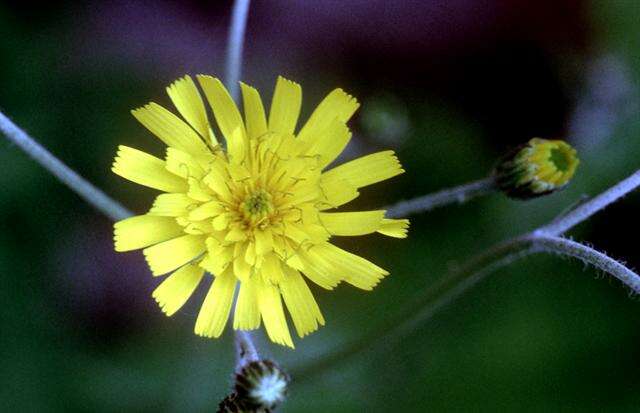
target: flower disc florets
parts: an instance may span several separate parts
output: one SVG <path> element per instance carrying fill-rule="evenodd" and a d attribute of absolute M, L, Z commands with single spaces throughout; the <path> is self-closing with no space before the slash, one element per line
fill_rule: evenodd
<path fill-rule="evenodd" d="M 296 128 L 301 102 L 300 86 L 282 78 L 278 79 L 268 119 L 257 91 L 243 83 L 244 119 L 221 82 L 209 76 L 198 76 L 199 83 L 212 108 L 216 123 L 210 124 L 198 87 L 188 76 L 168 87 L 169 96 L 186 122 L 154 102 L 133 111 L 135 117 L 168 145 L 164 160 L 122 145 L 113 166 L 114 172 L 130 180 L 162 191 L 147 214 L 120 221 L 115 226 L 116 250 L 123 251 L 144 248 L 144 254 L 154 275 L 172 274 L 154 291 L 153 296 L 168 315 L 175 313 L 193 293 L 207 271 L 215 276 L 194 327 L 199 335 L 216 337 L 221 334 L 235 298 L 234 328 L 248 330 L 258 328 L 263 321 L 269 336 L 274 342 L 293 346 L 282 304 L 283 300 L 300 337 L 317 329 L 325 322 L 304 277 L 329 290 L 342 281 L 367 290 L 373 288 L 388 272 L 365 259 L 334 246 L 329 241 L 332 236 L 358 236 L 376 232 L 398 238 L 406 237 L 408 220 L 385 219 L 385 210 L 354 212 L 331 212 L 359 196 L 359 189 L 402 173 L 401 166 L 392 151 L 378 152 L 326 170 L 348 143 L 351 135 L 346 123 L 358 107 L 356 100 L 339 89 L 328 94 L 297 134 Z M 216 139 L 215 125 L 224 139 L 224 145 Z"/>

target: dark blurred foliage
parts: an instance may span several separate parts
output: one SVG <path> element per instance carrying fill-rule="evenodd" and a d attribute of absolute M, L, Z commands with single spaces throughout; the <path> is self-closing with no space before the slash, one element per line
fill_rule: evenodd
<path fill-rule="evenodd" d="M 267 101 L 278 73 L 303 84 L 305 117 L 330 89 L 341 86 L 361 99 L 363 107 L 352 123 L 356 136 L 348 156 L 390 147 L 398 151 L 407 174 L 366 191 L 360 205 L 380 205 L 483 177 L 501 152 L 534 136 L 567 138 L 580 150 L 582 163 L 575 180 L 565 192 L 522 204 L 497 195 L 415 217 L 408 240 L 396 241 L 374 237 L 339 241 L 391 270 L 392 274 L 370 294 L 343 287 L 329 293 L 314 288 L 328 325 L 297 344 L 295 352 L 277 347 L 260 338 L 260 349 L 287 367 L 312 359 L 372 329 L 458 262 L 502 239 L 532 229 L 587 195 L 595 194 L 637 169 L 640 152 L 637 84 L 640 79 L 640 4 L 634 0 L 612 2 L 499 0 L 402 1 L 254 1 L 250 13 L 243 79 L 259 88 Z M 110 223 L 5 141 L 0 144 L 0 301 L 1 411 L 212 411 L 230 386 L 233 361 L 231 334 L 214 341 L 193 336 L 192 328 L 205 285 L 178 315 L 168 319 L 157 309 L 150 293 L 159 281 L 150 276 L 140 253 L 113 253 Z M 638 411 L 640 304 L 622 286 L 573 261 L 541 256 L 526 259 L 498 272 L 409 336 L 379 352 L 356 358 L 325 374 L 293 382 L 286 412 L 435 411 Z M 154 193 L 124 181 L 108 171 L 118 143 L 160 153 L 161 145 L 128 114 L 130 109 L 152 100 L 168 105 L 163 86 L 186 73 L 224 75 L 224 52 L 231 2 L 97 2 L 82 4 L 26 1 L 0 4 L 0 109 L 80 173 L 137 212 L 145 212 Z M 640 268 L 634 233 L 639 196 L 633 194 L 574 230 L 572 234 Z"/>

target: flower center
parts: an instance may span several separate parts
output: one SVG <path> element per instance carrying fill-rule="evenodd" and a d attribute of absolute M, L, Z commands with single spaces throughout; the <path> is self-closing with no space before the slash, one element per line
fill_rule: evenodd
<path fill-rule="evenodd" d="M 242 204 L 241 210 L 245 219 L 252 223 L 259 223 L 265 219 L 274 209 L 271 200 L 271 195 L 267 192 L 263 190 L 258 190 L 249 194 Z"/>

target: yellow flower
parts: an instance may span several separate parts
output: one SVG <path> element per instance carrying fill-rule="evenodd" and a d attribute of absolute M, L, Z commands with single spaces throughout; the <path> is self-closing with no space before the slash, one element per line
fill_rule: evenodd
<path fill-rule="evenodd" d="M 574 175 L 579 163 L 577 151 L 563 140 L 549 140 L 538 138 L 534 138 L 507 155 L 498 165 L 495 172 L 497 184 L 509 197 L 526 199 L 548 194 L 566 186 Z"/>
<path fill-rule="evenodd" d="M 384 210 L 356 212 L 328 212 L 359 197 L 359 189 L 405 172 L 392 151 L 374 153 L 326 170 L 350 141 L 351 134 L 346 124 L 360 104 L 341 89 L 334 90 L 320 103 L 304 126 L 296 133 L 301 103 L 300 85 L 279 77 L 267 119 L 258 90 L 241 83 L 244 108 L 244 119 L 220 80 L 200 74 L 197 79 L 212 109 L 215 124 L 209 122 L 203 100 L 194 81 L 188 75 L 166 88 L 170 98 L 185 121 L 154 102 L 131 112 L 137 119 L 168 146 L 164 160 L 127 146 L 120 146 L 112 171 L 133 182 L 162 191 L 147 214 L 125 219 L 115 224 L 115 250 L 122 251 L 142 249 L 154 276 L 171 273 L 152 294 L 167 315 L 172 315 L 187 301 L 208 271 L 214 278 L 197 318 L 194 332 L 207 338 L 220 336 L 229 317 L 236 289 L 239 285 L 233 319 L 234 329 L 249 330 L 259 328 L 262 319 L 269 337 L 274 342 L 293 347 L 282 303 L 283 299 L 298 334 L 301 338 L 325 324 L 323 317 L 304 277 L 326 289 L 332 289 L 342 281 L 365 290 L 371 290 L 388 272 L 365 259 L 329 243 L 331 236 L 357 236 L 376 232 L 396 238 L 405 238 L 409 220 L 386 219 Z M 220 134 L 226 140 L 223 147 L 218 140 Z"/>

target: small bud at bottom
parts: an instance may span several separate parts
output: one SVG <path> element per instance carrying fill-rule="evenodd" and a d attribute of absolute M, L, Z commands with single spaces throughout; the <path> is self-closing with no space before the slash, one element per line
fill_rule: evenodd
<path fill-rule="evenodd" d="M 289 377 L 274 362 L 267 360 L 260 360 L 247 364 L 236 376 L 236 383 L 235 390 L 240 400 L 247 406 L 255 408 L 260 408 L 273 409 L 276 405 L 284 400 L 289 381 Z"/>

